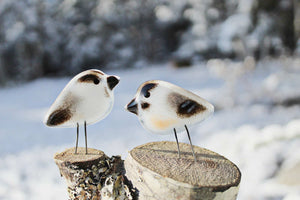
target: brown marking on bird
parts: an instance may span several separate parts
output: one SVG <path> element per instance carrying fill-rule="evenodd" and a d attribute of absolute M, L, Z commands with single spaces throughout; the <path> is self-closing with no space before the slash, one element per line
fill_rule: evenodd
<path fill-rule="evenodd" d="M 69 93 L 70 94 L 66 94 L 65 98 L 65 102 L 55 110 L 49 115 L 47 120 L 46 125 L 51 126 L 56 126 L 60 125 L 64 123 L 72 118 L 73 114 L 72 112 L 75 111 L 72 109 L 72 105 L 76 104 L 81 100 L 78 97 Z"/>
<path fill-rule="evenodd" d="M 142 109 L 144 109 L 144 110 L 149 108 L 150 106 L 150 104 L 145 102 L 144 101 L 141 105 Z"/>
<path fill-rule="evenodd" d="M 50 126 L 56 126 L 62 124 L 70 119 L 72 116 L 71 112 L 69 108 L 60 108 L 62 109 L 58 109 L 53 112 L 49 115 L 49 117 L 47 121 L 47 125 Z"/>
<path fill-rule="evenodd" d="M 92 72 L 97 73 L 103 75 L 105 74 L 101 71 L 99 70 L 91 70 Z"/>
<path fill-rule="evenodd" d="M 172 106 L 177 108 L 176 111 L 177 115 L 182 118 L 187 118 L 205 111 L 207 108 L 201 104 L 200 104 L 193 100 L 174 92 L 168 95 L 169 101 L 171 105 Z"/>
<path fill-rule="evenodd" d="M 87 74 L 83 76 L 78 79 L 79 82 L 86 83 L 90 83 L 99 84 L 100 80 L 100 79 L 97 75 L 93 74 Z"/>

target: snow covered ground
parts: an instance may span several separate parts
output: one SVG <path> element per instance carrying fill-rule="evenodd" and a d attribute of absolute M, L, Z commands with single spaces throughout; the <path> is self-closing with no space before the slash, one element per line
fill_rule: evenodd
<path fill-rule="evenodd" d="M 129 150 L 138 145 L 152 141 L 165 140 L 174 141 L 173 135 L 160 136 L 146 132 L 140 125 L 135 115 L 129 113 L 124 110 L 124 105 L 129 102 L 142 82 L 152 79 L 159 79 L 166 80 L 193 91 L 214 104 L 216 108 L 215 114 L 204 122 L 191 128 L 191 136 L 194 144 L 220 153 L 238 165 L 242 173 L 242 178 L 238 200 L 300 200 L 300 107 L 299 103 L 300 93 L 300 59 L 283 58 L 279 60 L 265 60 L 256 65 L 252 58 L 248 58 L 243 62 L 234 62 L 227 60 L 214 60 L 188 68 L 174 68 L 169 64 L 125 71 L 105 71 L 109 74 L 115 74 L 121 76 L 121 81 L 115 90 L 115 105 L 110 115 L 104 120 L 88 127 L 88 141 L 89 147 L 101 149 L 108 155 L 120 155 L 124 158 Z M 71 77 L 66 78 L 44 78 L 14 87 L 0 89 L 0 200 L 62 200 L 67 199 L 67 193 L 66 186 L 53 160 L 53 154 L 75 145 L 75 129 L 49 128 L 42 124 L 44 114 Z M 185 134 L 180 134 L 178 139 L 182 142 L 189 142 Z M 84 146 L 84 139 L 81 133 L 80 146 Z"/>

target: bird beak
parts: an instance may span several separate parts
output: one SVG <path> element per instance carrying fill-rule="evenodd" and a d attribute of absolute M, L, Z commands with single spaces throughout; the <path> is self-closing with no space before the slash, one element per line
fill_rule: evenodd
<path fill-rule="evenodd" d="M 107 82 L 108 86 L 110 89 L 111 90 L 119 83 L 120 79 L 119 77 L 115 76 L 111 76 L 107 77 Z"/>
<path fill-rule="evenodd" d="M 130 103 L 128 103 L 126 107 L 125 107 L 128 111 L 133 113 L 137 115 L 138 114 L 138 110 L 137 103 L 135 100 L 135 98 L 131 100 Z"/>

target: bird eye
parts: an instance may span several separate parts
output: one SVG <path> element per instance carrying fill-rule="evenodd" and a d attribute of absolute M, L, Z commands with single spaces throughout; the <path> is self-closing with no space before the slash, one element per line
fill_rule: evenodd
<path fill-rule="evenodd" d="M 99 84 L 100 80 L 99 82 L 99 79 L 96 78 L 93 80 L 94 84 L 97 84 L 95 85 Z"/>
<path fill-rule="evenodd" d="M 150 92 L 146 92 L 144 96 L 145 98 L 149 98 L 150 96 Z"/>

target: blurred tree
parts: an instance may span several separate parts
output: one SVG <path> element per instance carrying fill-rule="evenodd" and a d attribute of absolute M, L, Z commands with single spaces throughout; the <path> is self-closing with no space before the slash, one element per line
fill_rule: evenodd
<path fill-rule="evenodd" d="M 276 56 L 285 53 L 292 53 L 296 47 L 295 2 L 291 0 L 205 0 L 201 1 L 187 0 L 94 0 L 85 1 L 81 0 L 28 0 L 24 1 L 12 0 L 0 0 L 0 84 L 10 80 L 24 81 L 47 75 L 58 75 L 75 74 L 87 68 L 123 68 L 144 66 L 148 63 L 163 62 L 171 59 L 179 66 L 192 64 L 194 61 L 219 57 L 227 57 L 241 60 L 247 56 L 254 56 L 258 59 L 268 55 Z"/>
<path fill-rule="evenodd" d="M 294 15 L 295 17 L 294 8 L 294 0 L 258 0 L 258 2 L 253 9 L 252 16 L 254 27 L 257 27 L 261 20 L 265 20 L 261 15 L 267 15 L 272 19 L 272 23 L 271 23 L 267 34 L 265 34 L 265 37 L 279 37 L 282 43 L 282 46 L 287 47 L 289 51 L 294 51 L 296 47 L 296 40 L 294 22 Z M 282 49 L 277 47 L 278 44 L 274 44 L 267 47 L 263 46 L 258 49 L 255 56 L 258 58 L 265 55 L 261 55 L 262 48 L 266 48 L 269 51 L 265 54 L 278 55 L 282 53 Z"/>

